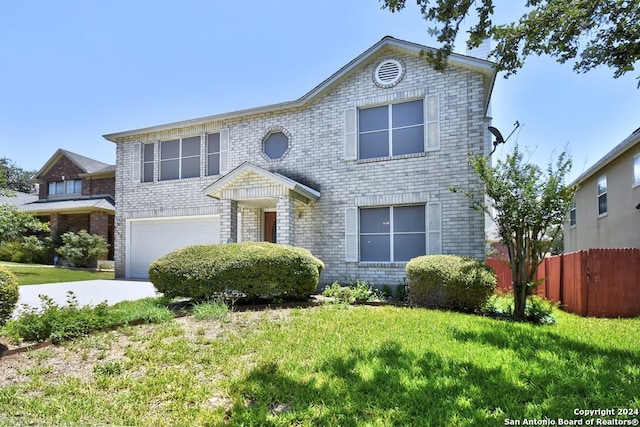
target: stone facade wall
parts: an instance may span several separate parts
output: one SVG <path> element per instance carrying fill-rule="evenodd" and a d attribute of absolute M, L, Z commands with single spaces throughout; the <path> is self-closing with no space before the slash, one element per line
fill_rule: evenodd
<path fill-rule="evenodd" d="M 350 76 L 303 107 L 252 115 L 223 122 L 216 122 L 135 136 L 117 144 L 116 205 L 116 271 L 124 273 L 125 257 L 124 220 L 131 218 L 216 214 L 221 212 L 221 202 L 205 196 L 201 191 L 219 177 L 204 177 L 180 180 L 142 183 L 136 177 L 134 158 L 141 158 L 133 149 L 143 143 L 155 143 L 156 163 L 158 159 L 158 141 L 201 134 L 204 148 L 205 133 L 229 129 L 229 170 L 247 161 L 263 168 L 286 176 L 321 192 L 319 200 L 308 205 L 289 206 L 279 198 L 278 208 L 290 207 L 285 220 L 295 235 L 286 238 L 307 249 L 324 261 L 326 267 L 320 280 L 325 283 L 353 278 L 365 279 L 377 284 L 399 284 L 404 279 L 404 264 L 345 262 L 345 208 L 388 204 L 401 199 L 402 204 L 440 202 L 442 217 L 442 252 L 484 258 L 484 215 L 471 209 L 466 198 L 447 189 L 453 185 L 469 188 L 478 183 L 468 163 L 468 154 L 483 154 L 488 140 L 486 128 L 489 123 L 484 114 L 484 105 L 486 80 L 481 73 L 453 66 L 443 73 L 435 72 L 417 55 L 409 55 L 401 51 L 385 50 L 361 64 Z M 345 160 L 344 113 L 346 109 L 419 99 L 437 93 L 440 103 L 440 149 L 430 152 L 381 159 Z M 406 74 L 399 84 L 390 88 L 378 87 L 373 80 L 373 73 L 380 59 L 400 58 L 406 66 Z M 269 160 L 260 152 L 265 134 L 276 128 L 291 136 L 288 153 L 280 160 Z M 257 240 L 260 233 L 260 209 L 238 208 L 242 216 L 241 240 Z"/>

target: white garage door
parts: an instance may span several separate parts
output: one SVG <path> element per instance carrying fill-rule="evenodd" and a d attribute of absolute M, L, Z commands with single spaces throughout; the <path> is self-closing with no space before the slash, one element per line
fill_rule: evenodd
<path fill-rule="evenodd" d="M 219 216 L 203 216 L 197 217 L 144 220 L 129 220 L 129 228 L 127 250 L 127 277 L 136 278 L 147 278 L 149 265 L 158 258 L 176 249 L 193 245 L 219 243 Z"/>

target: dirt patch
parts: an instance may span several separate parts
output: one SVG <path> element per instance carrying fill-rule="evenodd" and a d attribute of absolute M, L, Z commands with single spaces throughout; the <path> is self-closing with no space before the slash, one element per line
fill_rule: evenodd
<path fill-rule="evenodd" d="M 104 365 L 110 362 L 122 362 L 127 359 L 126 352 L 129 347 L 140 345 L 141 338 L 152 334 L 159 325 L 144 324 L 136 326 L 130 326 L 107 332 L 102 332 L 83 338 L 57 345 L 37 343 L 25 343 L 19 346 L 14 346 L 0 340 L 0 350 L 5 347 L 8 349 L 0 359 L 0 387 L 20 384 L 30 381 L 34 376 L 38 376 L 49 383 L 56 384 L 66 379 L 75 378 L 87 383 L 93 379 L 95 366 Z M 237 332 L 251 327 L 259 321 L 266 319 L 275 322 L 286 322 L 290 314 L 290 309 L 232 312 L 225 321 L 213 320 L 197 320 L 190 315 L 172 320 L 184 331 L 184 336 L 195 344 L 198 339 L 224 339 L 225 334 Z"/>

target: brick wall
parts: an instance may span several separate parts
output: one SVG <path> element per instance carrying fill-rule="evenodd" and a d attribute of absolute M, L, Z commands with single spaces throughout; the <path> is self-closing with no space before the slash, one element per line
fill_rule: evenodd
<path fill-rule="evenodd" d="M 125 219 L 137 218 L 216 214 L 221 212 L 220 202 L 206 196 L 200 191 L 215 181 L 217 177 L 205 177 L 147 183 L 134 180 L 134 142 L 155 143 L 156 160 L 159 154 L 158 141 L 201 134 L 204 151 L 206 134 L 228 127 L 230 136 L 229 168 L 233 169 L 247 160 L 262 168 L 285 175 L 321 192 L 320 200 L 308 206 L 297 206 L 292 216 L 295 244 L 308 249 L 325 262 L 326 268 L 321 279 L 323 283 L 359 277 L 377 284 L 396 284 L 403 281 L 405 264 L 369 264 L 344 262 L 345 209 L 368 201 L 386 204 L 402 193 L 404 203 L 442 203 L 442 252 L 449 254 L 458 254 L 480 258 L 484 258 L 484 215 L 471 209 L 464 195 L 451 193 L 448 188 L 452 185 L 468 188 L 478 182 L 468 164 L 468 154 L 481 154 L 489 140 L 486 128 L 489 123 L 483 114 L 486 80 L 481 74 L 453 66 L 443 73 L 432 71 L 420 57 L 388 49 L 364 63 L 349 77 L 304 107 L 252 115 L 222 122 L 215 122 L 137 136 L 117 144 L 116 205 L 116 268 L 119 275 L 123 275 L 125 264 Z M 440 150 L 381 160 L 344 160 L 344 110 L 351 108 L 422 98 L 430 94 L 438 94 L 440 101 Z M 375 85 L 372 77 L 379 60 L 389 57 L 400 58 L 406 66 L 406 75 L 397 86 L 385 89 Z M 261 153 L 262 142 L 266 134 L 273 128 L 283 129 L 291 136 L 289 152 L 282 160 L 267 160 Z M 259 240 L 260 211 L 241 207 L 243 229 L 241 235 L 243 240 Z"/>

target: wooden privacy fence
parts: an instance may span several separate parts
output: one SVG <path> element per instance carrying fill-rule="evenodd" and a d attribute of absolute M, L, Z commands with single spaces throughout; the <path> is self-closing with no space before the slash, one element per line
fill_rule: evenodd
<path fill-rule="evenodd" d="M 536 272 L 536 278 L 545 280 L 536 290 L 536 294 L 543 296 L 552 301 L 560 303 L 563 310 L 585 316 L 608 317 L 631 317 L 640 316 L 640 249 L 592 249 L 545 258 Z M 511 271 L 507 260 L 487 259 L 487 263 L 495 270 L 498 280 L 498 289 L 508 293 L 512 291 Z"/>

